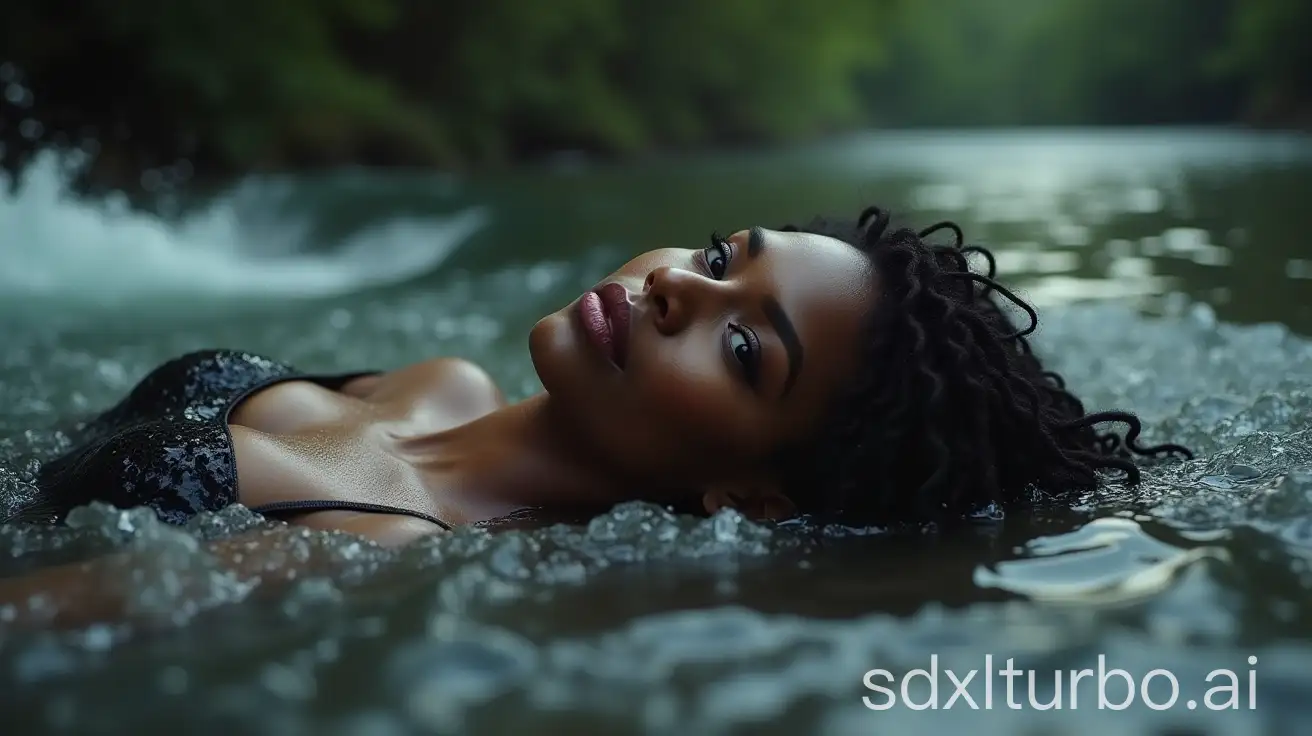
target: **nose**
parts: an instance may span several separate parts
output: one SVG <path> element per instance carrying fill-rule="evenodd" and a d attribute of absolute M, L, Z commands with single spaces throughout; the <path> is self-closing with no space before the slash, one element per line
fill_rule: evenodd
<path fill-rule="evenodd" d="M 688 271 L 667 266 L 660 266 L 649 273 L 644 284 L 644 293 L 651 307 L 654 323 L 658 331 L 665 335 L 673 335 L 684 329 L 693 318 L 697 305 L 705 295 L 704 278 Z"/>

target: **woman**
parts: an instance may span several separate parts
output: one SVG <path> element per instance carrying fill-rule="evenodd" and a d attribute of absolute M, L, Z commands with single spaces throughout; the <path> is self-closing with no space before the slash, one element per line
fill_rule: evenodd
<path fill-rule="evenodd" d="M 92 422 L 74 452 L 47 464 L 40 475 L 43 498 L 19 516 L 58 520 L 73 507 L 97 499 L 122 506 L 148 505 L 171 523 L 236 502 L 297 525 L 347 531 L 393 546 L 457 525 L 484 524 L 528 513 L 593 513 L 625 500 L 639 499 L 706 511 L 732 507 L 755 519 L 779 519 L 810 512 L 845 512 L 880 522 L 945 522 L 1026 501 L 1031 488 L 1073 492 L 1093 487 L 1101 469 L 1119 470 L 1138 481 L 1131 454 L 1189 453 L 1179 446 L 1139 447 L 1137 418 L 1121 412 L 1090 414 L 1032 354 L 1024 338 L 1035 328 L 1035 311 L 992 280 L 993 260 L 986 250 L 963 246 L 959 227 L 943 222 L 923 232 L 890 228 L 887 212 L 871 207 L 854 223 L 743 230 L 700 247 L 645 252 L 562 309 L 538 321 L 529 337 L 530 353 L 544 392 L 509 405 L 485 373 L 468 362 L 439 358 L 381 375 L 307 376 L 265 358 L 230 352 L 193 353 L 153 371 L 123 402 Z M 1027 314 L 1031 324 L 1017 331 L 993 300 L 1008 298 Z M 945 227 L 957 235 L 954 246 L 929 245 L 925 238 Z M 1127 437 L 1095 432 L 1095 423 L 1127 422 Z M 966 257 L 973 250 L 989 262 L 988 276 L 971 272 Z"/>

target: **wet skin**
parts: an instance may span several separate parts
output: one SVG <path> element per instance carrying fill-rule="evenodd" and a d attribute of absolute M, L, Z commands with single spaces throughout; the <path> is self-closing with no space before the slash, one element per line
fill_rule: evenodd
<path fill-rule="evenodd" d="M 631 310 L 626 359 L 622 371 L 590 338 L 580 308 L 583 297 L 539 321 L 530 334 L 530 349 L 536 371 L 552 400 L 588 442 L 616 461 L 617 470 L 647 489 L 669 488 L 672 494 L 731 488 L 734 501 L 773 485 L 769 459 L 779 450 L 812 434 L 839 389 L 856 378 L 858 336 L 875 299 L 868 258 L 849 244 L 825 236 L 751 228 L 700 248 L 655 250 L 636 257 L 597 285 L 622 285 Z"/>
<path fill-rule="evenodd" d="M 497 518 L 521 510 L 603 509 L 625 500 L 644 500 L 713 512 L 729 505 L 754 518 L 784 518 L 796 509 L 779 485 L 776 458 L 815 432 L 841 389 L 857 378 L 859 341 L 876 292 L 867 257 L 846 243 L 823 236 L 752 228 L 694 248 L 669 248 L 643 253 L 568 305 L 537 322 L 529 337 L 530 354 L 545 391 L 509 406 L 483 370 L 463 360 L 435 359 L 357 381 L 335 392 L 302 380 L 277 384 L 246 399 L 230 415 L 242 502 L 249 506 L 306 499 L 350 500 L 419 510 L 455 526 Z M 297 517 L 295 524 L 355 532 L 391 544 L 436 531 L 433 524 L 400 515 L 323 511 Z"/>
<path fill-rule="evenodd" d="M 453 526 L 483 521 L 520 509 L 607 504 L 628 500 L 699 502 L 708 513 L 730 505 L 755 518 L 782 518 L 795 510 L 776 482 L 772 459 L 792 444 L 811 435 L 841 389 L 858 377 L 858 341 L 877 294 L 866 257 L 846 243 L 821 236 L 750 229 L 698 248 L 644 252 L 597 285 L 604 298 L 587 294 L 538 322 L 530 333 L 530 353 L 545 391 L 509 406 L 485 372 L 465 360 L 435 359 L 354 381 L 334 391 L 307 381 L 283 381 L 247 397 L 229 414 L 241 502 L 251 507 L 284 500 L 331 499 L 384 504 L 428 513 Z M 115 601 L 101 598 L 91 581 L 105 578 L 95 567 L 68 566 L 0 583 L 0 602 L 25 599 L 38 590 L 58 602 L 61 615 L 103 617 Z M 295 525 L 354 533 L 385 545 L 402 545 L 441 530 L 434 524 L 405 514 L 313 511 L 291 520 Z M 222 565 L 245 577 L 268 574 L 248 569 L 253 541 L 241 536 L 209 546 Z M 298 574 L 293 563 L 285 572 L 289 580 Z"/>

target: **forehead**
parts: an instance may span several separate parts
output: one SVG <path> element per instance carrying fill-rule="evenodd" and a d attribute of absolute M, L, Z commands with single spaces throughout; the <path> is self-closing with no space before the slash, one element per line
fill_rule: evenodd
<path fill-rule="evenodd" d="M 875 299 L 869 259 L 856 248 L 840 240 L 816 234 L 764 230 L 761 256 L 772 280 L 778 301 L 795 326 L 803 349 L 804 359 L 794 392 L 801 407 L 827 400 L 838 386 L 850 380 L 856 367 L 859 338 Z"/>
<path fill-rule="evenodd" d="M 793 315 L 791 311 L 824 312 L 832 316 L 851 315 L 856 321 L 862 318 L 873 297 L 871 284 L 870 263 L 867 256 L 851 245 L 840 240 L 818 234 L 763 230 L 763 250 L 776 283 L 778 299 L 796 322 L 802 315 Z"/>

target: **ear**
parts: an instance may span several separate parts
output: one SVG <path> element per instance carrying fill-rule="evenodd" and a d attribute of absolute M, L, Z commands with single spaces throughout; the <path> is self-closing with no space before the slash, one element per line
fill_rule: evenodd
<path fill-rule="evenodd" d="M 726 483 L 719 483 L 709 487 L 703 492 L 703 506 L 708 514 L 714 514 L 723 508 L 733 508 L 752 520 L 783 520 L 796 516 L 796 506 L 782 491 L 777 481 L 771 479 L 759 478 L 748 481 L 737 481 Z"/>

